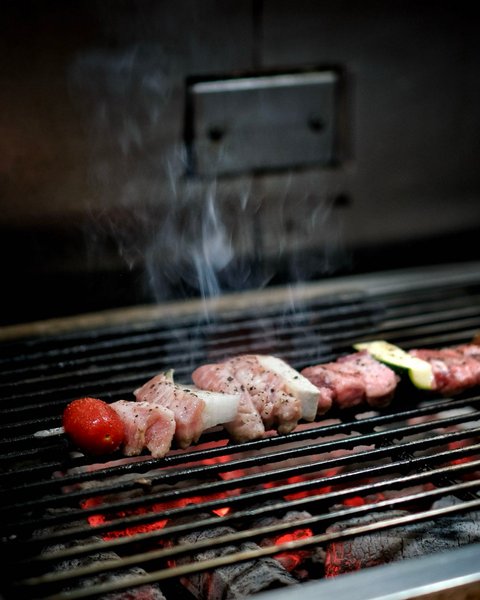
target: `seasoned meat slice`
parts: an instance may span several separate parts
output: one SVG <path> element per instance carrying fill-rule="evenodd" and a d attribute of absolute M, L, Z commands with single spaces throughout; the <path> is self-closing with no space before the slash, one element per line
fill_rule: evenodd
<path fill-rule="evenodd" d="M 205 407 L 205 402 L 201 399 L 190 392 L 186 392 L 175 385 L 171 379 L 165 374 L 161 374 L 148 381 L 140 388 L 134 392 L 137 401 L 142 401 L 150 403 L 153 405 L 162 406 L 173 412 L 175 423 L 175 431 L 174 436 L 176 441 L 180 447 L 185 448 L 198 440 L 203 430 L 203 421 L 202 417 Z"/>
<path fill-rule="evenodd" d="M 241 394 L 239 410 L 236 419 L 225 425 L 232 437 L 240 442 L 261 437 L 266 429 L 276 429 L 281 433 L 287 433 L 293 430 L 301 419 L 313 420 L 318 410 L 320 393 L 306 378 L 278 358 L 262 355 L 240 355 L 220 363 L 204 365 L 196 369 L 192 375 L 192 379 L 197 386 L 203 389 Z M 328 400 L 321 405 L 323 413 L 330 405 Z"/>
<path fill-rule="evenodd" d="M 163 457 L 170 449 L 175 431 L 175 424 L 174 413 L 167 408 L 147 402 L 133 402 L 125 400 L 120 400 L 111 404 L 112 408 L 118 413 L 125 426 L 126 438 L 123 451 L 126 456 L 135 456 L 140 454 L 146 447 L 155 458 Z"/>
<path fill-rule="evenodd" d="M 239 394 L 214 393 L 202 390 L 196 390 L 192 388 L 174 383 L 172 372 L 159 374 L 148 381 L 140 388 L 135 391 L 136 401 L 144 401 L 163 406 L 171 410 L 174 414 L 176 426 L 175 433 L 175 439 L 180 448 L 186 448 L 193 442 L 197 442 L 204 430 L 233 419 L 237 414 L 240 398 Z"/>
<path fill-rule="evenodd" d="M 225 427 L 233 439 L 240 442 L 261 438 L 265 433 L 265 428 L 259 412 L 256 407 L 250 394 L 243 384 L 236 380 L 234 367 L 228 363 L 220 363 L 218 364 L 209 364 L 201 366 L 193 372 L 192 377 L 195 384 L 201 389 L 235 394 L 239 394 L 240 398 L 237 414 L 230 422 L 225 423 Z"/>
<path fill-rule="evenodd" d="M 347 369 L 343 369 L 335 363 L 327 363 L 308 367 L 302 370 L 302 374 L 318 387 L 331 397 L 332 404 L 340 408 L 351 408 L 363 403 L 365 396 L 365 388 L 363 378 L 360 373 L 352 373 Z"/>
<path fill-rule="evenodd" d="M 399 378 L 392 369 L 381 363 L 375 359 L 366 351 L 361 351 L 339 358 L 337 363 L 341 371 L 356 374 L 360 374 L 363 378 L 366 402 L 373 407 L 385 406 L 390 403 L 398 383 Z"/>
<path fill-rule="evenodd" d="M 374 407 L 384 406 L 391 401 L 399 379 L 395 372 L 369 355 L 367 351 L 360 351 L 342 357 L 332 362 L 311 366 L 302 370 L 302 374 L 323 391 L 330 394 L 334 405 L 340 408 L 351 408 L 366 403 Z"/>
<path fill-rule="evenodd" d="M 412 355 L 426 361 L 432 366 L 435 383 L 435 389 L 445 395 L 458 393 L 480 384 L 480 356 L 478 352 L 478 347 L 474 345 L 461 345 L 456 347 L 436 349 L 413 349 L 408 352 Z"/>

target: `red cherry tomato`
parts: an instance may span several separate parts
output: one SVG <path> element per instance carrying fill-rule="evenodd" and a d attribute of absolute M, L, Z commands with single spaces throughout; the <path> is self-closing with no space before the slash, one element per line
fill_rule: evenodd
<path fill-rule="evenodd" d="M 111 453 L 118 449 L 124 441 L 125 433 L 124 424 L 113 408 L 105 402 L 95 398 L 86 397 L 72 401 L 65 409 L 63 415 L 63 428 L 74 444 L 87 453 L 98 455 Z"/>

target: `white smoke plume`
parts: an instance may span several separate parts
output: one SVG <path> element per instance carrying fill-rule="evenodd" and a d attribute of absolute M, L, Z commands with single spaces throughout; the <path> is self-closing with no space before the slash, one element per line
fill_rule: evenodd
<path fill-rule="evenodd" d="M 172 137 L 181 140 L 183 123 L 172 122 L 172 115 L 178 116 L 178 107 L 171 105 L 179 99 L 179 90 L 184 84 L 172 70 L 169 59 L 160 46 L 144 44 L 118 50 L 95 51 L 79 56 L 71 70 L 71 88 L 88 132 L 90 149 L 89 175 L 92 189 L 90 203 L 92 230 L 88 232 L 94 260 L 105 259 L 107 241 L 115 245 L 115 252 L 129 268 L 143 270 L 149 297 L 158 302 L 180 294 L 210 297 L 232 290 L 264 286 L 275 280 L 277 266 L 282 263 L 290 282 L 307 279 L 313 271 L 327 272 L 335 262 L 336 250 L 342 243 L 334 237 L 339 228 L 333 222 L 332 203 L 324 189 L 292 199 L 287 179 L 283 198 L 277 198 L 273 205 L 262 206 L 262 192 L 255 188 L 255 179 L 247 176 L 223 184 L 215 180 L 204 181 L 186 178 L 186 153 L 181 141 L 173 146 L 166 144 Z M 302 249 L 324 245 L 321 262 L 312 263 Z M 298 215 L 303 213 L 308 216 L 303 223 Z"/>

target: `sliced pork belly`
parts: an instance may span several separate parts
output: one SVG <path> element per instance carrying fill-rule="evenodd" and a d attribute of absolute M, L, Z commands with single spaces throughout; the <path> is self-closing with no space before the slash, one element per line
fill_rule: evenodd
<path fill-rule="evenodd" d="M 175 425 L 175 431 L 174 436 L 177 443 L 180 447 L 186 448 L 193 442 L 198 440 L 203 430 L 203 421 L 202 417 L 205 407 L 205 402 L 197 396 L 189 392 L 186 392 L 178 388 L 168 376 L 164 374 L 159 374 L 147 382 L 140 388 L 134 392 L 137 402 L 146 402 L 158 406 L 162 406 L 172 411 L 174 415 Z"/>
<path fill-rule="evenodd" d="M 175 431 L 175 422 L 174 413 L 167 408 L 147 402 L 135 402 L 124 400 L 120 400 L 110 404 L 120 417 L 125 425 L 125 441 L 123 452 L 126 456 L 138 456 L 146 447 L 155 459 L 163 457 L 170 449 Z"/>
<path fill-rule="evenodd" d="M 480 361 L 480 345 L 472 343 L 470 344 L 463 344 L 453 347 L 458 351 L 462 353 L 463 355 L 468 356 L 474 358 L 478 361 Z"/>
<path fill-rule="evenodd" d="M 332 404 L 340 408 L 350 408 L 358 405 L 363 402 L 365 395 L 365 391 L 362 376 L 358 373 L 350 373 L 345 368 L 343 371 L 334 363 L 326 363 L 309 367 L 302 370 L 302 374 L 321 390 L 326 395 L 331 399 Z"/>
<path fill-rule="evenodd" d="M 204 365 L 196 369 L 192 374 L 192 379 L 198 388 L 213 391 L 240 394 L 240 399 L 237 414 L 230 422 L 226 422 L 224 426 L 234 440 L 241 442 L 261 438 L 265 433 L 265 427 L 252 397 L 246 387 L 236 379 L 234 366 L 229 363 L 221 363 L 217 364 L 210 364 Z"/>
<path fill-rule="evenodd" d="M 387 366 L 374 359 L 367 351 L 361 351 L 339 358 L 337 362 L 343 369 L 347 370 L 353 374 L 360 373 L 363 378 L 365 389 L 365 398 L 368 404 L 373 407 L 379 407 L 388 405 L 391 401 L 399 380 L 399 378 L 395 372 Z"/>
<path fill-rule="evenodd" d="M 312 384 L 309 380 L 294 369 L 284 361 L 274 356 L 262 355 L 256 355 L 263 368 L 273 372 L 279 376 L 283 382 L 286 391 L 298 399 L 301 403 L 302 419 L 310 422 L 314 420 L 316 416 L 326 413 L 331 406 L 331 400 L 320 394 L 318 388 Z"/>
<path fill-rule="evenodd" d="M 235 419 L 225 425 L 231 436 L 239 442 L 262 437 L 266 429 L 277 428 L 280 433 L 287 433 L 293 430 L 301 418 L 312 421 L 317 411 L 319 391 L 299 373 L 278 358 L 261 355 L 241 355 L 219 363 L 204 365 L 196 369 L 191 376 L 196 386 L 203 389 L 241 394 L 239 410 Z"/>
<path fill-rule="evenodd" d="M 174 435 L 176 443 L 182 448 L 186 448 L 194 442 L 198 441 L 203 431 L 218 424 L 222 424 L 235 418 L 237 413 L 240 400 L 240 394 L 231 394 L 211 392 L 200 390 L 174 383 L 172 370 L 170 372 L 157 375 L 134 392 L 137 401 L 147 402 L 166 407 L 173 412 L 176 426 Z"/>
<path fill-rule="evenodd" d="M 477 345 L 471 344 L 464 344 L 448 348 L 434 349 L 415 349 L 408 351 L 411 355 L 426 361 L 432 366 L 435 387 L 434 389 L 445 395 L 458 393 L 480 384 L 480 349 Z"/>
<path fill-rule="evenodd" d="M 391 401 L 399 379 L 393 370 L 374 359 L 368 352 L 364 350 L 341 357 L 333 362 L 316 365 L 303 369 L 302 374 L 307 378 L 325 394 L 330 394 L 333 404 L 340 408 L 352 408 L 366 402 L 373 407 L 385 406 Z"/>

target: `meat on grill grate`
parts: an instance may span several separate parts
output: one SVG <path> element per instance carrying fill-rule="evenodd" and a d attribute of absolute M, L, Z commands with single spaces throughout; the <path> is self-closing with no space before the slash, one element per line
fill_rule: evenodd
<path fill-rule="evenodd" d="M 480 508 L 478 472 L 480 468 L 480 397 L 474 388 L 452 401 L 400 385 L 389 407 L 356 407 L 343 411 L 332 410 L 328 419 L 302 424 L 293 432 L 242 443 L 229 442 L 221 429 L 209 430 L 191 449 L 174 449 L 161 459 L 145 454 L 127 459 L 119 455 L 93 459 L 72 450 L 60 432 L 52 437 L 37 437 L 36 430 L 59 427 L 62 410 L 75 396 L 90 395 L 114 402 L 126 397 L 157 373 L 173 368 L 183 384 L 197 366 L 246 353 L 276 354 L 297 369 L 334 360 L 350 352 L 354 343 L 368 339 L 388 339 L 404 348 L 446 346 L 471 340 L 480 327 L 480 282 L 477 274 L 461 281 L 457 276 L 433 285 L 423 278 L 405 285 L 392 284 L 328 296 L 309 296 L 293 310 L 269 304 L 222 310 L 199 327 L 199 315 L 137 323 L 0 344 L 0 409 L 3 426 L 0 441 L 0 523 L 5 571 L 0 590 L 6 600 L 37 598 L 91 598 L 141 589 L 177 600 L 181 581 L 194 583 L 190 592 L 183 588 L 186 599 L 212 585 L 235 598 L 241 584 L 235 573 L 253 574 L 247 565 L 268 566 L 267 583 L 259 586 L 256 574 L 245 594 L 255 595 L 261 587 L 283 584 L 298 590 L 302 580 L 320 577 L 324 553 L 334 544 L 340 549 L 345 542 L 364 546 L 370 537 L 381 536 L 385 546 L 402 531 L 423 531 L 427 523 L 444 521 L 452 536 L 460 535 L 467 542 L 475 538 L 462 527 Z M 431 509 L 433 503 L 452 494 L 460 503 Z M 379 522 L 367 524 L 376 513 L 383 515 Z M 223 576 L 234 573 L 232 586 Z M 112 580 L 111 573 L 128 574 Z M 78 587 L 81 580 L 91 585 Z"/>
<path fill-rule="evenodd" d="M 399 378 L 390 368 L 380 363 L 369 355 L 365 350 L 343 356 L 333 362 L 310 366 L 302 370 L 302 374 L 318 387 L 324 395 L 328 394 L 331 399 L 331 403 L 340 408 L 352 408 L 366 403 L 373 407 L 383 407 L 391 403 Z"/>

